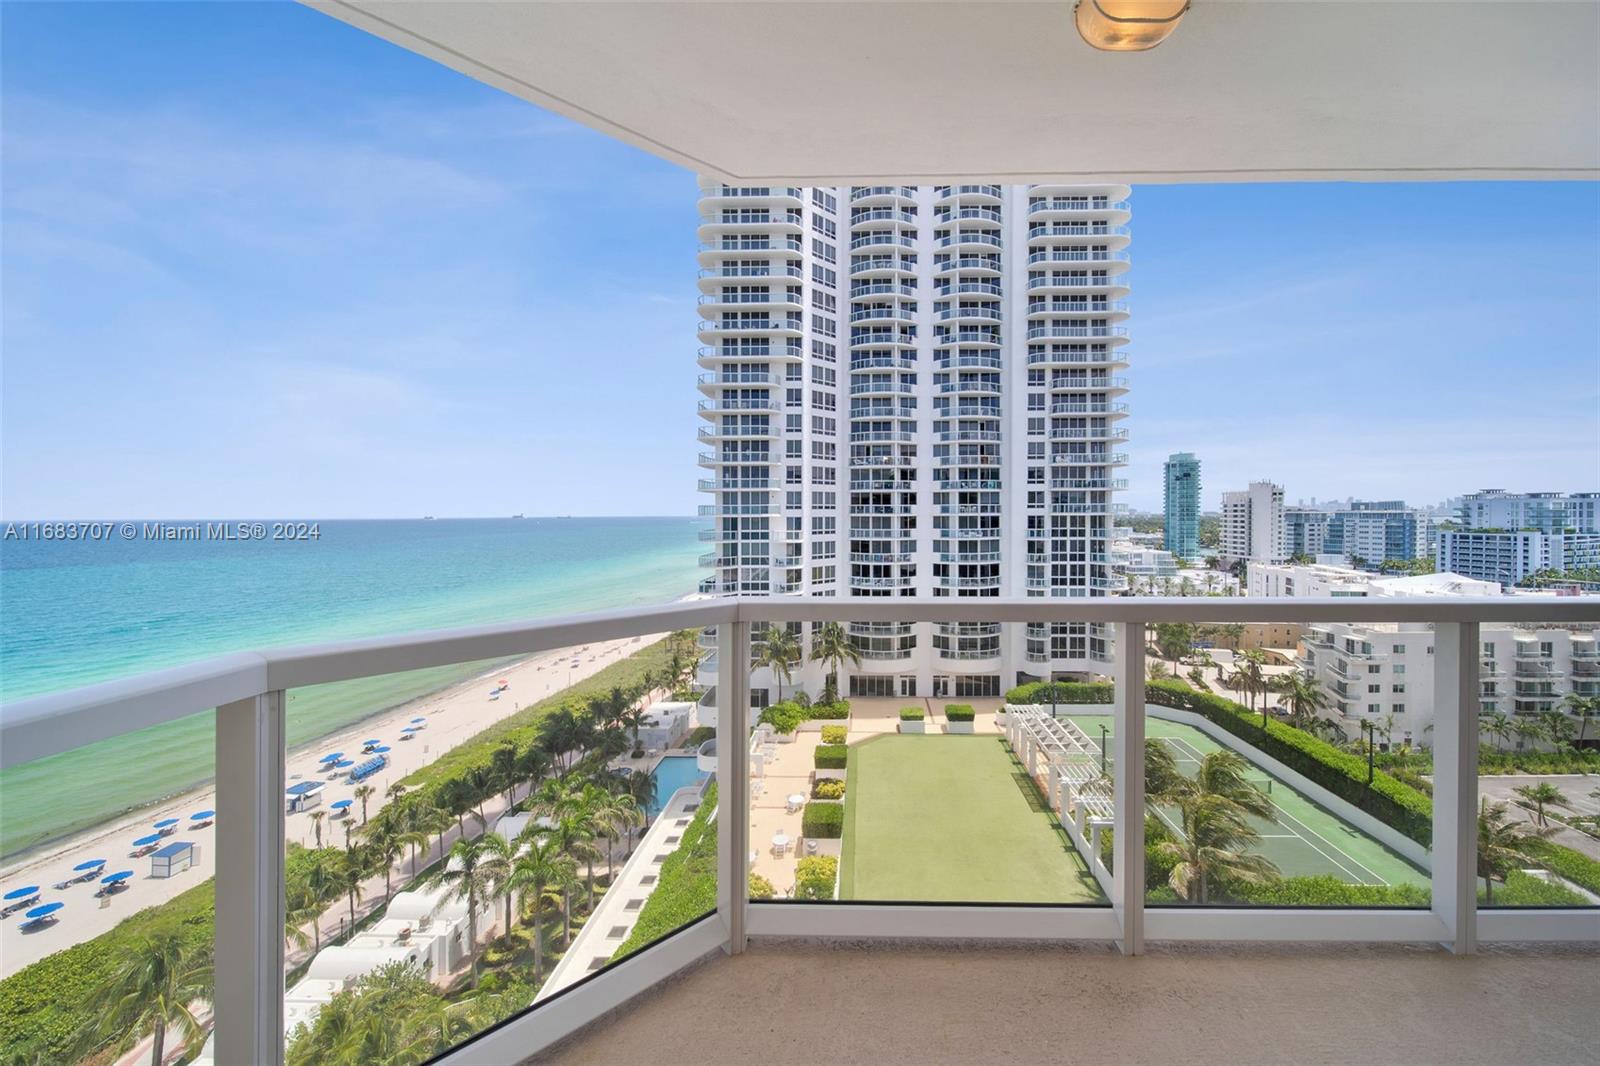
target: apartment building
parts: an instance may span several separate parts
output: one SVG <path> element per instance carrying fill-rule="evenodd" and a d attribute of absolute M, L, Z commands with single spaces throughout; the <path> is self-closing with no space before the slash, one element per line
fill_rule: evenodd
<path fill-rule="evenodd" d="M 1163 471 L 1164 549 L 1178 558 L 1194 559 L 1199 557 L 1199 529 L 1201 481 L 1199 461 L 1193 453 L 1174 453 L 1164 462 Z"/>
<path fill-rule="evenodd" d="M 1109 541 L 1123 487 L 1125 394 L 1129 189 L 1122 185 L 737 187 L 704 180 L 700 200 L 700 377 L 705 504 L 705 593 L 858 597 L 1095 597 L 1122 587 L 1110 564 Z M 847 667 L 840 687 L 854 695 L 980 696 L 997 694 L 1021 679 L 1102 674 L 1110 661 L 1107 635 L 1097 627 L 878 623 L 851 626 L 862 663 Z M 796 680 L 815 692 L 821 671 L 807 665 Z"/>
<path fill-rule="evenodd" d="M 1286 560 L 1284 529 L 1284 496 L 1282 487 L 1267 481 L 1251 482 L 1247 490 L 1222 493 L 1220 532 L 1220 555 L 1227 562 L 1241 561 L 1277 563 Z"/>
<path fill-rule="evenodd" d="M 1299 658 L 1300 670 L 1318 681 L 1329 701 L 1322 715 L 1335 722 L 1353 739 L 1370 721 L 1379 732 L 1380 742 L 1428 747 L 1434 707 L 1433 627 L 1421 623 L 1335 623 L 1306 625 Z M 1530 717 L 1561 707 L 1567 693 L 1600 696 L 1600 658 L 1593 629 L 1519 627 L 1491 622 L 1481 625 L 1480 713 Z M 1351 567 L 1251 565 L 1248 588 L 1250 597 L 1483 597 L 1501 595 L 1499 584 L 1448 573 L 1386 579 Z M 1533 741 L 1513 735 L 1496 741 L 1512 747 L 1527 746 Z"/>
<path fill-rule="evenodd" d="M 1501 489 L 1485 489 L 1462 498 L 1459 505 L 1460 524 L 1466 529 L 1490 529 L 1534 531 L 1550 534 L 1600 532 L 1600 492 L 1566 494 L 1550 492 L 1534 493 L 1511 493 Z"/>
<path fill-rule="evenodd" d="M 1514 586 L 1526 577 L 1540 571 L 1567 571 L 1600 567 L 1600 532 L 1560 533 L 1492 529 L 1440 530 L 1435 556 L 1435 569 Z"/>
<path fill-rule="evenodd" d="M 1303 556 L 1313 558 L 1323 554 L 1328 524 L 1331 515 L 1329 511 L 1312 507 L 1293 506 L 1284 508 L 1285 550 L 1287 557 Z"/>

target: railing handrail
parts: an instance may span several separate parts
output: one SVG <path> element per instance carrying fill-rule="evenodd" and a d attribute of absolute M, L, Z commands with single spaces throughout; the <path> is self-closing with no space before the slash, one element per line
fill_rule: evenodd
<path fill-rule="evenodd" d="M 233 653 L 179 666 L 10 702 L 0 708 L 0 769 L 275 691 L 420 669 L 532 654 L 598 641 L 734 622 L 938 622 L 957 616 L 964 622 L 1311 623 L 1351 622 L 1600 624 L 1600 597 L 1509 597 L 1319 598 L 1118 597 L 1047 600 L 1036 598 L 987 598 L 957 601 L 928 598 L 731 597 L 505 623 Z"/>

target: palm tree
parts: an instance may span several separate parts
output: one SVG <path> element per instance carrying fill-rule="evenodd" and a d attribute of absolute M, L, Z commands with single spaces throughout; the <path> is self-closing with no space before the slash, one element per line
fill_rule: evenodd
<path fill-rule="evenodd" d="M 304 888 L 310 909 L 316 912 L 311 915 L 313 935 L 313 951 L 320 951 L 320 930 L 321 910 L 328 901 L 337 897 L 340 890 L 338 875 L 340 857 L 333 853 L 319 850 L 311 856 L 305 871 Z"/>
<path fill-rule="evenodd" d="M 1177 775 L 1170 778 L 1161 798 L 1177 807 L 1181 815 L 1180 837 L 1157 844 L 1158 851 L 1176 860 L 1168 881 L 1180 898 L 1208 902 L 1211 884 L 1220 879 L 1257 883 L 1277 875 L 1277 867 L 1263 856 L 1249 852 L 1261 838 L 1247 817 L 1272 818 L 1275 808 L 1265 793 L 1245 776 L 1248 765 L 1239 754 L 1223 749 L 1204 756 L 1193 780 Z"/>
<path fill-rule="evenodd" d="M 186 1048 L 199 1049 L 205 1034 L 190 1005 L 212 996 L 211 951 L 209 945 L 198 944 L 174 929 L 151 934 L 143 942 L 123 953 L 117 966 L 98 987 L 92 1000 L 103 1008 L 99 1026 L 92 1031 L 101 1039 L 120 1033 L 119 1047 L 126 1047 L 148 1031 L 153 1032 L 152 1066 L 161 1066 L 164 1058 L 166 1030 L 176 1025 Z"/>
<path fill-rule="evenodd" d="M 1309 730 L 1313 720 L 1318 718 L 1317 712 L 1326 706 L 1327 698 L 1319 683 L 1314 677 L 1295 672 L 1280 677 L 1276 687 L 1279 693 L 1279 705 L 1288 710 L 1290 723 L 1298 728 Z"/>
<path fill-rule="evenodd" d="M 491 776 L 500 790 L 504 791 L 508 811 L 514 800 L 514 793 L 520 772 L 520 755 L 513 740 L 505 739 L 496 748 L 491 755 L 490 766 Z"/>
<path fill-rule="evenodd" d="M 1191 651 L 1196 627 L 1187 623 L 1157 623 L 1153 628 L 1153 644 L 1160 655 L 1171 662 L 1171 672 L 1176 676 L 1180 659 Z"/>
<path fill-rule="evenodd" d="M 375 787 L 369 784 L 364 783 L 357 786 L 353 791 L 354 798 L 360 803 L 362 812 L 362 824 L 366 825 L 368 821 L 368 800 L 376 791 Z"/>
<path fill-rule="evenodd" d="M 634 803 L 638 811 L 635 827 L 642 829 L 648 822 L 647 810 L 657 801 L 658 787 L 655 777 L 651 774 L 635 773 L 627 779 L 626 787 L 628 795 Z"/>
<path fill-rule="evenodd" d="M 387 801 L 392 802 L 397 801 L 406 795 L 409 787 L 398 781 L 390 784 L 386 790 L 385 795 Z"/>
<path fill-rule="evenodd" d="M 520 893 L 525 906 L 530 910 L 533 925 L 534 967 L 533 985 L 538 988 L 542 981 L 543 953 L 543 922 L 546 906 L 559 904 L 576 878 L 576 868 L 570 857 L 562 855 L 553 841 L 540 840 L 532 826 L 520 839 L 527 841 L 525 849 L 515 861 L 511 875 L 511 888 Z"/>
<path fill-rule="evenodd" d="M 1232 677 L 1233 687 L 1245 693 L 1251 710 L 1255 710 L 1255 700 L 1257 693 L 1265 692 L 1266 678 L 1261 666 L 1266 662 L 1264 653 L 1259 649 L 1248 649 L 1237 656 L 1235 670 Z M 1263 718 L 1262 729 L 1266 729 L 1266 708 L 1263 700 Z"/>
<path fill-rule="evenodd" d="M 310 816 L 314 832 L 314 838 L 318 849 L 322 848 L 322 828 L 323 822 L 327 815 L 327 811 L 320 809 L 310 811 Z"/>
<path fill-rule="evenodd" d="M 488 899 L 503 898 L 505 903 L 505 933 L 509 934 L 512 923 L 512 894 L 511 877 L 516 848 L 512 843 L 497 833 L 486 833 L 475 843 L 483 854 L 479 861 L 479 869 L 490 881 Z"/>
<path fill-rule="evenodd" d="M 1523 865 L 1538 861 L 1532 846 L 1554 833 L 1553 827 L 1537 828 L 1522 820 L 1509 818 L 1507 803 L 1490 803 L 1489 797 L 1482 797 L 1478 819 L 1477 873 L 1485 882 L 1485 903 L 1492 906 L 1492 883 L 1497 880 L 1504 882 L 1511 871 Z"/>
<path fill-rule="evenodd" d="M 1547 737 L 1546 731 L 1540 722 L 1521 718 L 1514 718 L 1511 724 L 1511 731 L 1518 741 L 1523 744 L 1533 744 Z"/>
<path fill-rule="evenodd" d="M 1558 749 L 1569 744 L 1577 730 L 1571 718 L 1561 711 L 1552 708 L 1539 711 L 1536 717 L 1546 736 Z"/>
<path fill-rule="evenodd" d="M 1480 733 L 1501 741 L 1501 747 L 1510 740 L 1513 733 L 1513 725 L 1510 717 L 1503 712 L 1497 711 L 1493 711 L 1480 715 Z"/>
<path fill-rule="evenodd" d="M 1570 800 L 1557 786 L 1549 782 L 1539 782 L 1535 784 L 1517 787 L 1513 790 L 1520 798 L 1518 805 L 1533 812 L 1538 826 L 1547 826 L 1548 822 L 1545 808 L 1549 806 L 1570 809 Z"/>
<path fill-rule="evenodd" d="M 597 854 L 592 843 L 594 835 L 589 821 L 585 815 L 568 807 L 555 818 L 555 825 L 549 831 L 549 838 L 558 853 L 572 860 L 575 865 L 580 861 L 590 865 Z M 571 895 L 570 886 L 563 886 L 563 947 L 571 945 Z M 589 869 L 590 889 L 592 896 L 592 864 Z"/>
<path fill-rule="evenodd" d="M 362 883 L 369 872 L 369 863 L 361 848 L 348 845 L 341 859 L 334 871 L 334 877 L 340 889 L 346 896 L 349 908 L 350 932 L 354 933 L 355 921 L 355 903 L 363 897 Z"/>
<path fill-rule="evenodd" d="M 383 865 L 385 884 L 385 903 L 391 898 L 391 880 L 393 868 L 397 861 L 403 857 L 406 840 L 395 824 L 393 815 L 386 817 L 391 809 L 385 809 L 377 820 L 364 827 L 364 835 L 367 841 L 367 850 L 370 857 Z"/>
<path fill-rule="evenodd" d="M 832 703 L 838 700 L 837 674 L 840 667 L 846 662 L 856 665 L 861 663 L 861 656 L 844 627 L 836 622 L 825 622 L 812 637 L 811 661 L 823 662 L 828 669 L 823 702 Z"/>
<path fill-rule="evenodd" d="M 1165 663 L 1159 659 L 1152 659 L 1147 664 L 1147 680 L 1152 681 L 1162 680 L 1168 676 L 1168 672 Z"/>
<path fill-rule="evenodd" d="M 476 987 L 478 979 L 478 956 L 477 933 L 478 900 L 492 893 L 495 880 L 492 845 L 484 844 L 489 836 L 500 839 L 497 835 L 489 834 L 476 840 L 458 840 L 452 848 L 447 862 L 436 880 L 448 889 L 448 898 L 465 898 L 468 905 L 468 948 L 471 959 L 471 986 Z"/>
<path fill-rule="evenodd" d="M 1575 744 L 1577 748 L 1582 748 L 1586 742 L 1588 725 L 1591 718 L 1600 717 L 1600 696 L 1587 696 L 1574 692 L 1567 695 L 1562 702 L 1562 706 L 1566 708 L 1572 716 L 1578 719 L 1579 729 Z"/>
<path fill-rule="evenodd" d="M 486 798 L 497 791 L 495 778 L 491 770 L 480 765 L 468 769 L 463 776 L 464 784 L 482 829 L 487 829 L 487 821 L 484 805 Z"/>
<path fill-rule="evenodd" d="M 798 640 L 788 627 L 769 624 L 764 628 L 762 642 L 754 649 L 752 666 L 771 668 L 777 683 L 778 702 L 782 702 L 782 688 L 784 683 L 792 680 L 792 665 L 799 661 L 802 653 Z"/>

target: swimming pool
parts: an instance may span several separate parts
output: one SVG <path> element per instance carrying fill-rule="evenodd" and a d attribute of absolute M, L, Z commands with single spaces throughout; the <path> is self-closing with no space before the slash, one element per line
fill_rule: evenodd
<path fill-rule="evenodd" d="M 656 782 L 656 796 L 646 809 L 648 815 L 653 818 L 678 789 L 701 782 L 708 775 L 699 771 L 697 757 L 693 755 L 683 756 L 666 756 L 661 759 L 651 773 Z"/>

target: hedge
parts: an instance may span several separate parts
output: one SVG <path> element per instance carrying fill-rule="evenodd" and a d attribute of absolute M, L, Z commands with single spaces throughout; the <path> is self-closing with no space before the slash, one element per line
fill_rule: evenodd
<path fill-rule="evenodd" d="M 1590 901 L 1563 885 L 1553 883 L 1519 870 L 1510 870 L 1505 882 L 1496 884 L 1493 897 L 1493 907 L 1542 906 L 1570 906 L 1589 907 Z M 1487 893 L 1481 887 L 1477 893 L 1480 903 L 1484 902 Z"/>
<path fill-rule="evenodd" d="M 748 877 L 748 891 L 750 900 L 770 900 L 776 895 L 776 889 L 772 882 L 764 876 L 751 872 Z"/>
<path fill-rule="evenodd" d="M 770 705 L 762 710 L 757 719 L 758 723 L 770 725 L 777 732 L 785 735 L 794 733 L 799 726 L 809 719 L 808 710 L 792 702 L 786 701 Z"/>
<path fill-rule="evenodd" d="M 816 769 L 845 769 L 847 764 L 848 748 L 845 744 L 821 744 L 816 747 L 814 754 L 814 765 Z"/>
<path fill-rule="evenodd" d="M 812 798 L 826 800 L 837 800 L 842 799 L 846 790 L 846 784 L 845 780 L 824 778 L 814 781 L 812 788 Z"/>
<path fill-rule="evenodd" d="M 1109 704 L 1113 702 L 1113 686 L 1109 683 L 1047 682 L 1041 681 L 1017 686 L 1006 693 L 1005 702 L 1009 704 L 1036 704 L 1047 705 L 1051 703 L 1051 685 L 1055 690 L 1055 704 Z"/>
<path fill-rule="evenodd" d="M 841 744 L 846 742 L 849 727 L 836 725 L 828 725 L 821 728 L 821 742 L 825 744 Z"/>
<path fill-rule="evenodd" d="M 976 712 L 972 706 L 960 704 L 945 705 L 944 712 L 945 717 L 948 722 L 973 722 Z"/>
<path fill-rule="evenodd" d="M 824 801 L 807 803 L 804 808 L 802 819 L 802 835 L 807 838 L 822 839 L 834 839 L 842 837 L 844 818 L 844 807 L 842 803 Z"/>
<path fill-rule="evenodd" d="M 925 712 L 923 708 L 915 706 L 907 706 L 900 709 L 899 714 L 900 721 L 922 721 L 925 717 Z"/>
<path fill-rule="evenodd" d="M 1413 884 L 1375 885 L 1345 883 L 1331 874 L 1273 879 L 1260 884 L 1230 883 L 1225 887 L 1226 901 L 1278 907 L 1317 906 L 1380 907 L 1412 907 L 1427 906 L 1432 896 L 1428 887 Z"/>
<path fill-rule="evenodd" d="M 844 698 L 830 704 L 826 703 L 814 703 L 808 708 L 810 720 L 839 720 L 848 719 L 850 712 L 850 702 Z"/>
<path fill-rule="evenodd" d="M 835 856 L 818 856 L 803 857 L 797 864 L 794 899 L 829 900 L 833 898 L 838 869 L 838 861 Z"/>
<path fill-rule="evenodd" d="M 614 962 L 716 909 L 717 905 L 717 832 L 711 816 L 716 807 L 717 785 L 711 783 L 689 826 L 685 828 L 679 845 L 661 865 L 657 885 L 648 898 L 631 933 L 612 956 Z"/>
<path fill-rule="evenodd" d="M 1600 893 L 1600 862 L 1573 849 L 1546 841 L 1537 841 L 1530 848 L 1548 870 L 1594 893 Z"/>

